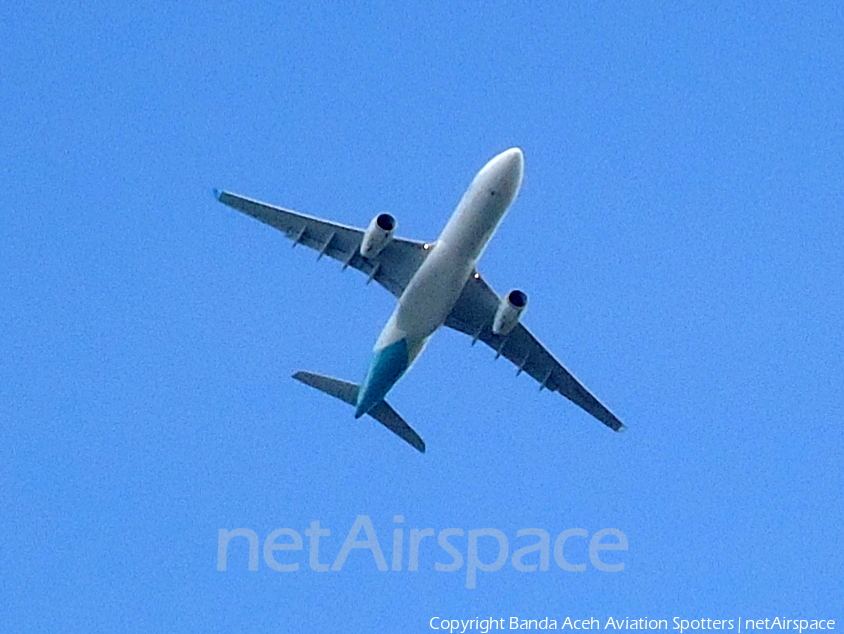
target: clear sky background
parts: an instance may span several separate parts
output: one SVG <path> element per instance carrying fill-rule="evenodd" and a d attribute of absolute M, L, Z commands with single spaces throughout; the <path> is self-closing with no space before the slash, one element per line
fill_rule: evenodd
<path fill-rule="evenodd" d="M 427 631 L 430 617 L 471 617 L 834 618 L 844 627 L 842 445 L 844 362 L 844 14 L 839 3 L 390 3 L 106 3 L 6 2 L 0 9 L 0 450 L 0 630 L 13 632 L 244 632 Z M 536 383 L 461 334 L 442 330 L 388 400 L 428 442 L 423 456 L 368 419 L 354 421 L 350 408 L 288 378 L 299 368 L 359 381 L 394 300 L 385 290 L 305 249 L 292 250 L 283 235 L 214 201 L 211 189 L 221 188 L 360 227 L 383 210 L 395 214 L 404 237 L 435 239 L 474 174 L 494 154 L 515 145 L 527 156 L 524 186 L 479 267 L 495 290 L 524 289 L 531 299 L 524 323 L 630 427 L 616 435 L 558 395 L 538 392 Z M 276 527 L 304 531 L 314 519 L 333 532 L 322 540 L 322 561 L 332 562 L 357 515 L 369 515 L 389 562 L 394 514 L 409 528 L 497 528 L 510 538 L 510 553 L 532 540 L 515 538 L 518 529 L 620 529 L 630 540 L 627 552 L 606 554 L 623 572 L 585 571 L 517 572 L 509 563 L 466 590 L 466 570 L 437 572 L 450 558 L 431 539 L 422 545 L 419 572 L 379 572 L 368 550 L 353 551 L 341 572 L 313 573 L 306 551 L 277 553 L 280 562 L 301 562 L 299 572 L 248 571 L 246 540 L 231 542 L 227 572 L 217 572 L 217 529 L 250 528 L 263 539 Z M 588 562 L 585 540 L 571 539 L 565 553 L 573 563 Z M 465 555 L 466 538 L 451 540 Z"/>

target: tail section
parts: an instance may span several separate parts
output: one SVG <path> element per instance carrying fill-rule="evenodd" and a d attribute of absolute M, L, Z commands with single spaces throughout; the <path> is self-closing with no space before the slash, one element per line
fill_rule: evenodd
<path fill-rule="evenodd" d="M 292 378 L 345 402 L 353 407 L 357 405 L 359 386 L 355 384 L 326 376 L 301 371 L 294 374 Z M 398 415 L 392 407 L 382 400 L 367 413 L 373 418 L 421 452 L 425 453 L 425 443 L 417 433 Z"/>
<path fill-rule="evenodd" d="M 356 405 L 358 390 L 358 386 L 352 383 L 309 372 L 300 371 L 294 374 L 293 378 L 301 382 L 347 403 L 352 406 Z"/>

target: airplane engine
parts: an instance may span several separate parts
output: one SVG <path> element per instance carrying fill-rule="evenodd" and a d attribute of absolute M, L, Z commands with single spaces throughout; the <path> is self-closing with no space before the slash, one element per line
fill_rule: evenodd
<path fill-rule="evenodd" d="M 513 290 L 501 298 L 500 302 L 494 317 L 492 329 L 493 333 L 497 335 L 506 335 L 510 333 L 517 324 L 527 305 L 527 295 L 523 292 L 519 290 Z"/>
<path fill-rule="evenodd" d="M 360 252 L 362 256 L 368 259 L 376 257 L 387 245 L 392 238 L 394 232 L 397 225 L 396 219 L 390 214 L 382 213 L 372 219 L 364 234 L 360 248 Z"/>

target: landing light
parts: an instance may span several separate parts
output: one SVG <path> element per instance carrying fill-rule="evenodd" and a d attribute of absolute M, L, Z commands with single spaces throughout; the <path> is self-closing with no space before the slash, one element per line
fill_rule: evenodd
<path fill-rule="evenodd" d="M 480 279 L 480 274 L 476 272 L 474 275 L 474 279 Z"/>
<path fill-rule="evenodd" d="M 428 250 L 430 249 L 430 245 L 426 243 L 422 245 L 424 250 Z"/>

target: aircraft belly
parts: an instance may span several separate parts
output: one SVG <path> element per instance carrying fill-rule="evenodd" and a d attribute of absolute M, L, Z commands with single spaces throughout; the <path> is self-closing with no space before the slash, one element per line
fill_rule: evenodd
<path fill-rule="evenodd" d="M 396 326 L 412 339 L 423 339 L 429 336 L 445 322 L 474 268 L 474 263 L 456 253 L 449 253 L 444 247 L 439 254 L 435 252 L 417 273 L 400 299 L 396 311 Z"/>
<path fill-rule="evenodd" d="M 424 348 L 428 339 L 445 321 L 457 300 L 474 267 L 474 263 L 442 248 L 438 253 L 432 253 L 413 278 L 399 300 L 394 312 L 383 329 L 376 343 L 370 367 L 359 391 L 355 416 L 359 417 L 368 412 L 379 403 L 413 363 Z"/>
<path fill-rule="evenodd" d="M 468 260 L 477 261 L 484 250 L 509 207 L 510 201 L 490 195 L 488 189 L 472 187 L 467 193 L 454 215 L 444 229 L 438 241 L 447 244 L 454 253 Z"/>

